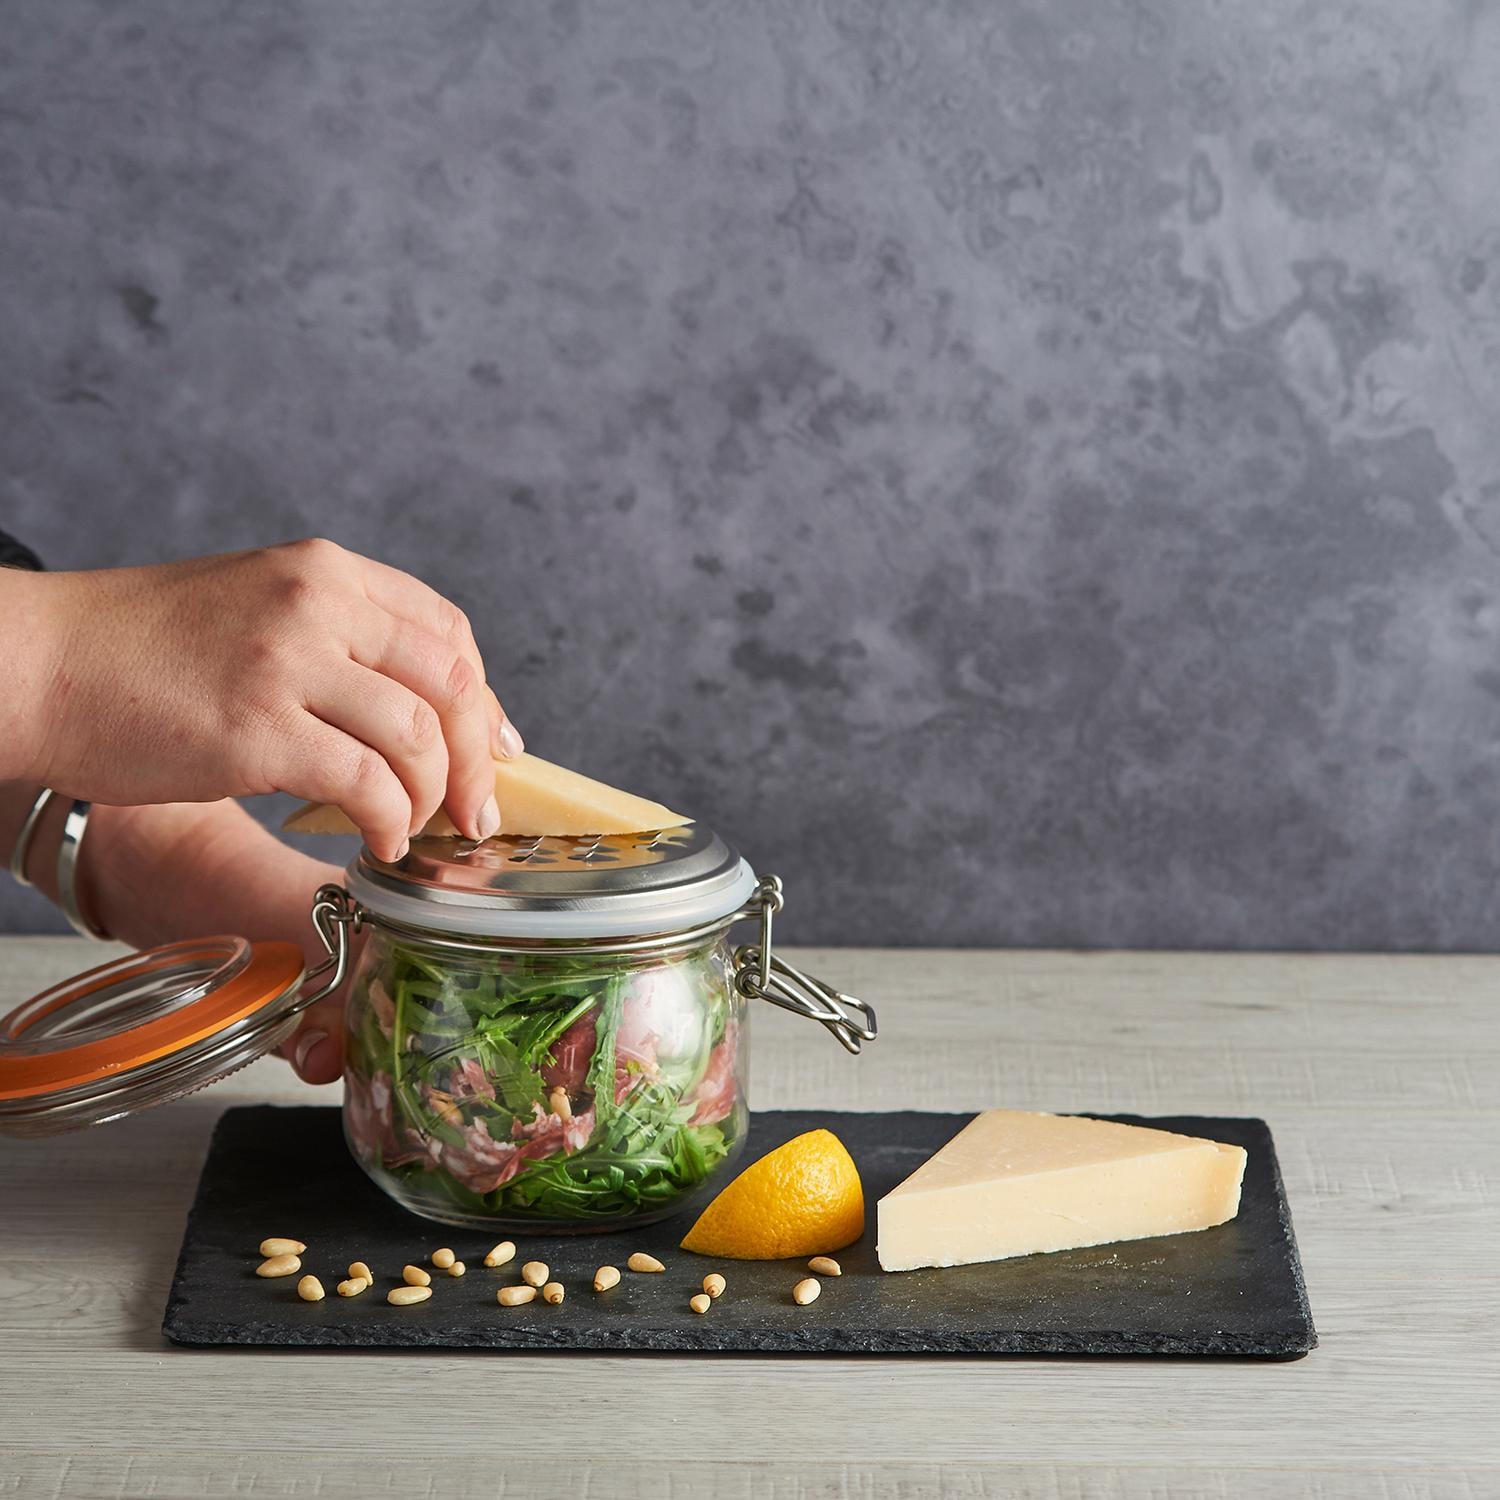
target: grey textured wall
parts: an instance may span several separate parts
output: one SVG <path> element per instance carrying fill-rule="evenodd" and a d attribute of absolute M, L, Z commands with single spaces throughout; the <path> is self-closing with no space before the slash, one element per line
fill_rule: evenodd
<path fill-rule="evenodd" d="M 791 937 L 832 942 L 1494 948 L 1500 709 L 1500 11 L 1480 4 L 1315 0 L 884 4 L 831 0 L 449 3 L 9 0 L 0 41 L 0 516 L 58 566 L 93 568 L 323 533 L 421 573 L 470 610 L 498 684 L 535 749 L 699 812 L 789 881 Z M 38 926 L 39 907 L 7 891 L 0 919 Z"/>

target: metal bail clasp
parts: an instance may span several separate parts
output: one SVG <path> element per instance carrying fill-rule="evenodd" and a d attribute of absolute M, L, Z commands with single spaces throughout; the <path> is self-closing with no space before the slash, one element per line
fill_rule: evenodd
<path fill-rule="evenodd" d="M 317 890 L 311 912 L 311 919 L 328 956 L 305 976 L 303 983 L 307 985 L 327 975 L 323 983 L 299 996 L 289 1013 L 300 1013 L 334 990 L 343 982 L 348 970 L 350 930 L 358 931 L 362 921 L 362 912 L 347 892 L 340 886 L 328 883 Z"/>
<path fill-rule="evenodd" d="M 759 945 L 739 945 L 733 953 L 736 986 L 747 998 L 758 998 L 822 1023 L 852 1055 L 860 1053 L 863 1042 L 876 1040 L 877 1022 L 872 1005 L 839 991 L 772 954 L 772 918 L 785 906 L 780 879 L 769 875 L 759 882 L 753 900 L 741 913 L 746 917 L 759 915 L 761 928 Z"/>

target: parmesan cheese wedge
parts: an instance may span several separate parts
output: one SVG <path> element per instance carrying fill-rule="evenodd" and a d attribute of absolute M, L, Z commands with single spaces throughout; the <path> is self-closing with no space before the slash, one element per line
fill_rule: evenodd
<path fill-rule="evenodd" d="M 511 760 L 495 762 L 495 793 L 501 816 L 501 833 L 521 837 L 624 834 L 678 827 L 693 821 L 662 805 L 615 788 L 524 752 Z M 340 809 L 332 805 L 307 803 L 292 813 L 283 824 L 284 831 L 303 833 L 354 834 L 359 831 Z M 421 830 L 428 835 L 455 836 L 459 831 L 441 808 Z"/>
<path fill-rule="evenodd" d="M 877 1203 L 878 1260 L 886 1271 L 966 1264 L 1206 1229 L 1236 1217 L 1247 1154 L 1243 1148 L 1150 1128 L 1088 1118 L 996 1109 L 984 1112 Z"/>

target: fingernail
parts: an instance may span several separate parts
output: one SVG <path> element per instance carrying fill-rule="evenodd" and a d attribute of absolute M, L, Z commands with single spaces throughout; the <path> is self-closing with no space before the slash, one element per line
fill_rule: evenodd
<path fill-rule="evenodd" d="M 477 820 L 478 831 L 480 839 L 487 839 L 495 834 L 500 829 L 501 817 L 495 797 L 491 795 L 486 801 L 479 812 Z"/>
<path fill-rule="evenodd" d="M 300 1074 L 304 1072 L 307 1059 L 312 1050 L 327 1040 L 327 1033 L 320 1030 L 312 1030 L 304 1033 L 299 1039 L 296 1045 L 293 1059 L 295 1070 Z"/>
<path fill-rule="evenodd" d="M 410 841 L 404 839 L 396 852 L 393 863 L 398 863 L 405 858 L 410 849 Z"/>
<path fill-rule="evenodd" d="M 507 719 L 501 724 L 498 734 L 498 741 L 502 758 L 514 758 L 524 751 L 524 741 L 512 723 Z"/>

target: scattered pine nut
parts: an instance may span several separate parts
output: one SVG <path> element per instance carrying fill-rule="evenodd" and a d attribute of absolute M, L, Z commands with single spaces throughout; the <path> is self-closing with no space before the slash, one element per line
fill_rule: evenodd
<path fill-rule="evenodd" d="M 573 1117 L 570 1100 L 564 1087 L 558 1086 L 549 1094 L 549 1105 L 552 1113 L 556 1115 L 565 1123 L 570 1122 Z"/>
<path fill-rule="evenodd" d="M 544 1263 L 537 1261 L 532 1261 L 525 1264 L 521 1270 L 522 1279 L 528 1285 L 534 1288 L 539 1288 L 548 1282 L 550 1275 L 549 1267 Z"/>
<path fill-rule="evenodd" d="M 429 1287 L 431 1282 L 430 1274 L 424 1269 L 411 1263 L 403 1267 L 402 1276 L 405 1283 L 410 1286 L 421 1287 Z"/>
<path fill-rule="evenodd" d="M 293 1274 L 302 1268 L 298 1254 L 288 1252 L 275 1255 L 265 1260 L 257 1267 L 256 1274 L 261 1277 L 281 1277 Z"/>
<path fill-rule="evenodd" d="M 357 1296 L 369 1288 L 372 1283 L 360 1275 L 338 1283 L 336 1290 L 339 1297 L 352 1297 Z"/>
<path fill-rule="evenodd" d="M 819 1255 L 811 1258 L 808 1262 L 808 1269 L 820 1275 L 832 1277 L 838 1277 L 842 1275 L 840 1263 L 831 1257 Z"/>
<path fill-rule="evenodd" d="M 349 1265 L 347 1274 L 351 1278 L 363 1278 L 368 1284 L 373 1285 L 374 1280 L 373 1273 L 365 1262 L 357 1260 Z"/>
<path fill-rule="evenodd" d="M 703 1291 L 712 1299 L 716 1299 L 723 1294 L 726 1286 L 725 1278 L 720 1273 L 709 1273 L 703 1280 Z"/>
<path fill-rule="evenodd" d="M 705 1293 L 699 1293 L 690 1298 L 689 1305 L 692 1311 L 697 1314 L 706 1314 L 712 1305 L 712 1297 Z"/>
<path fill-rule="evenodd" d="M 565 1289 L 562 1283 L 555 1281 L 549 1281 L 542 1287 L 542 1296 L 544 1301 L 551 1305 L 559 1305 L 564 1301 Z"/>
<path fill-rule="evenodd" d="M 808 1305 L 817 1299 L 821 1291 L 821 1284 L 816 1278 L 810 1277 L 798 1282 L 793 1289 L 792 1296 L 795 1303 L 800 1306 Z"/>
<path fill-rule="evenodd" d="M 288 1254 L 297 1255 L 304 1253 L 307 1247 L 303 1242 L 294 1239 L 279 1237 L 270 1237 L 262 1240 L 259 1247 L 260 1254 L 266 1258 L 273 1258 Z"/>
<path fill-rule="evenodd" d="M 324 1288 L 316 1276 L 310 1274 L 302 1277 L 297 1286 L 297 1294 L 303 1301 L 314 1302 L 323 1300 L 325 1296 Z"/>
<path fill-rule="evenodd" d="M 507 1240 L 497 1244 L 485 1255 L 483 1264 L 487 1267 L 495 1267 L 503 1265 L 512 1260 L 516 1254 L 516 1247 L 514 1243 Z"/>
<path fill-rule="evenodd" d="M 501 1287 L 497 1293 L 497 1301 L 501 1306 L 512 1307 L 526 1304 L 535 1300 L 538 1294 L 536 1287 L 529 1285 Z"/>
<path fill-rule="evenodd" d="M 464 1262 L 459 1260 L 454 1260 L 447 1270 L 450 1277 L 462 1277 L 466 1272 L 466 1266 Z"/>
<path fill-rule="evenodd" d="M 387 1302 L 393 1305 L 402 1306 L 414 1305 L 430 1298 L 432 1294 L 430 1286 L 424 1285 L 403 1285 L 391 1289 L 387 1295 Z"/>
<path fill-rule="evenodd" d="M 659 1273 L 665 1270 L 664 1264 L 653 1256 L 643 1252 L 635 1252 L 628 1257 L 627 1266 L 631 1271 L 639 1273 Z"/>
<path fill-rule="evenodd" d="M 617 1286 L 621 1279 L 621 1273 L 617 1267 L 610 1265 L 605 1265 L 598 1268 L 595 1274 L 593 1282 L 594 1289 L 599 1293 Z"/>
<path fill-rule="evenodd" d="M 433 1252 L 430 1263 L 437 1269 L 447 1270 L 454 1264 L 456 1257 L 451 1248 L 442 1248 Z"/>

